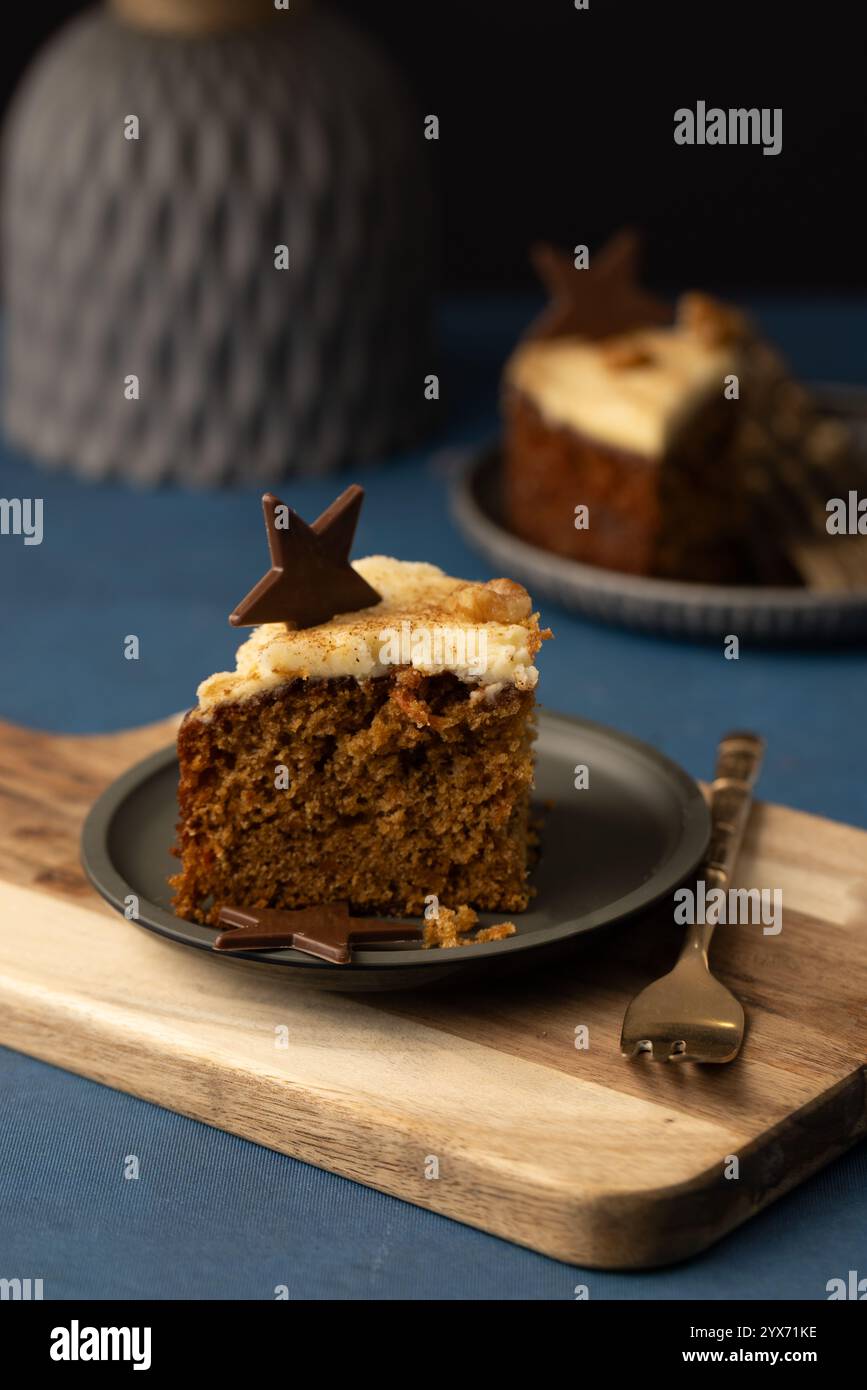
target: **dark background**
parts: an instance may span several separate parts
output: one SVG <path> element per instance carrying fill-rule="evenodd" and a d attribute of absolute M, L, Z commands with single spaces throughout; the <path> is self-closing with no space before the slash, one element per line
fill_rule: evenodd
<path fill-rule="evenodd" d="M 448 288 L 530 286 L 526 247 L 537 238 L 594 245 L 624 222 L 641 226 L 646 232 L 649 279 L 673 287 L 861 290 L 866 286 L 864 221 L 867 126 L 867 27 L 857 0 L 817 0 L 803 4 L 737 0 L 656 0 L 590 0 L 589 11 L 576 11 L 572 0 L 332 0 L 335 6 L 381 40 L 406 74 L 421 113 L 440 116 L 440 141 L 428 147 L 444 206 L 444 278 Z M 763 156 L 760 147 L 677 147 L 673 141 L 673 111 L 701 99 L 709 105 L 783 107 L 783 151 L 776 157 Z M 5 103 L 28 58 L 54 28 L 85 5 L 74 0 L 23 8 L 6 30 L 0 60 L 0 98 Z"/>

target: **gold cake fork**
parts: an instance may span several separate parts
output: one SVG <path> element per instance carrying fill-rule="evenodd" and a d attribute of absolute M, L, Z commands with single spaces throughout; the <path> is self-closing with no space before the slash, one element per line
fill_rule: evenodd
<path fill-rule="evenodd" d="M 715 921 L 690 924 L 675 968 L 642 990 L 627 1008 L 622 1028 L 621 1053 L 628 1057 L 647 1052 L 656 1060 L 676 1060 L 707 1063 L 725 1063 L 735 1059 L 744 1035 L 744 1010 L 735 996 L 712 975 L 707 957 Z M 745 732 L 726 735 L 718 746 L 714 781 L 710 792 L 711 838 L 698 878 L 704 880 L 707 892 L 718 887 L 727 893 L 749 814 L 753 789 L 764 755 L 764 741 L 756 734 Z"/>

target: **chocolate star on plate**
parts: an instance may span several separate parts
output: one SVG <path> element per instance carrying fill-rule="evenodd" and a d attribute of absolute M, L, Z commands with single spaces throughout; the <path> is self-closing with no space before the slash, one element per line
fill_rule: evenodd
<path fill-rule="evenodd" d="M 422 929 L 409 924 L 370 918 L 353 918 L 345 901 L 296 910 L 246 909 L 225 905 L 219 909 L 218 920 L 231 929 L 218 935 L 212 946 L 219 951 L 260 951 L 292 948 L 336 964 L 350 964 L 352 945 L 422 940 Z"/>
<path fill-rule="evenodd" d="M 307 628 L 326 622 L 336 614 L 374 606 L 382 597 L 350 566 L 349 555 L 363 498 L 363 488 L 353 484 L 311 526 L 270 492 L 262 500 L 272 568 L 252 589 L 228 618 L 233 626 L 248 626 L 281 621 L 291 628 Z"/>
<path fill-rule="evenodd" d="M 528 331 L 529 338 L 551 338 L 570 335 L 599 339 L 641 327 L 673 322 L 674 311 L 671 305 L 642 289 L 637 277 L 641 241 L 633 230 L 623 230 L 610 238 L 606 245 L 592 255 L 588 269 L 576 269 L 571 254 L 543 243 L 532 248 L 530 259 L 552 298 L 550 303 Z"/>

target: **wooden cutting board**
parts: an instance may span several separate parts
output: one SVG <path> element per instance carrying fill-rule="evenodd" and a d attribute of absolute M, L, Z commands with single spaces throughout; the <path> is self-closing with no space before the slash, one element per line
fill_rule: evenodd
<path fill-rule="evenodd" d="M 742 885 L 783 888 L 784 930 L 774 938 L 755 927 L 720 927 L 713 954 L 718 971 L 747 1007 L 748 1033 L 740 1058 L 731 1067 L 703 1069 L 620 1059 L 620 1023 L 629 998 L 672 961 L 678 934 L 671 922 L 634 922 L 576 945 L 575 957 L 510 981 L 364 997 L 292 989 L 281 976 L 180 947 L 127 923 L 93 893 L 78 864 L 78 839 L 84 814 L 101 790 L 130 764 L 173 739 L 173 721 L 106 737 L 59 738 L 0 724 L 0 1043 L 569 1262 L 606 1267 L 641 1267 L 668 1262 L 702 1249 L 847 1148 L 867 1131 L 867 833 L 772 805 L 756 806 L 740 865 Z M 576 1049 L 576 1027 L 589 1028 L 589 1049 Z"/>

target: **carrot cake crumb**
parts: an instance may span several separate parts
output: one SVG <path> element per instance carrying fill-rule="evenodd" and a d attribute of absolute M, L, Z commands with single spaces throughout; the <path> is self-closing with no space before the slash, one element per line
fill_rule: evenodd
<path fill-rule="evenodd" d="M 478 924 L 478 915 L 465 903 L 454 910 L 440 905 L 437 917 L 425 922 L 423 933 L 423 946 L 427 949 L 434 948 L 447 949 L 503 939 L 517 933 L 514 923 L 506 922 L 480 929 L 474 936 L 469 935 Z"/>
<path fill-rule="evenodd" d="M 517 930 L 513 922 L 503 922 L 480 930 L 474 938 L 475 943 L 488 942 L 502 940 L 515 934 Z M 461 945 L 475 944 L 473 942 L 464 940 Z"/>

